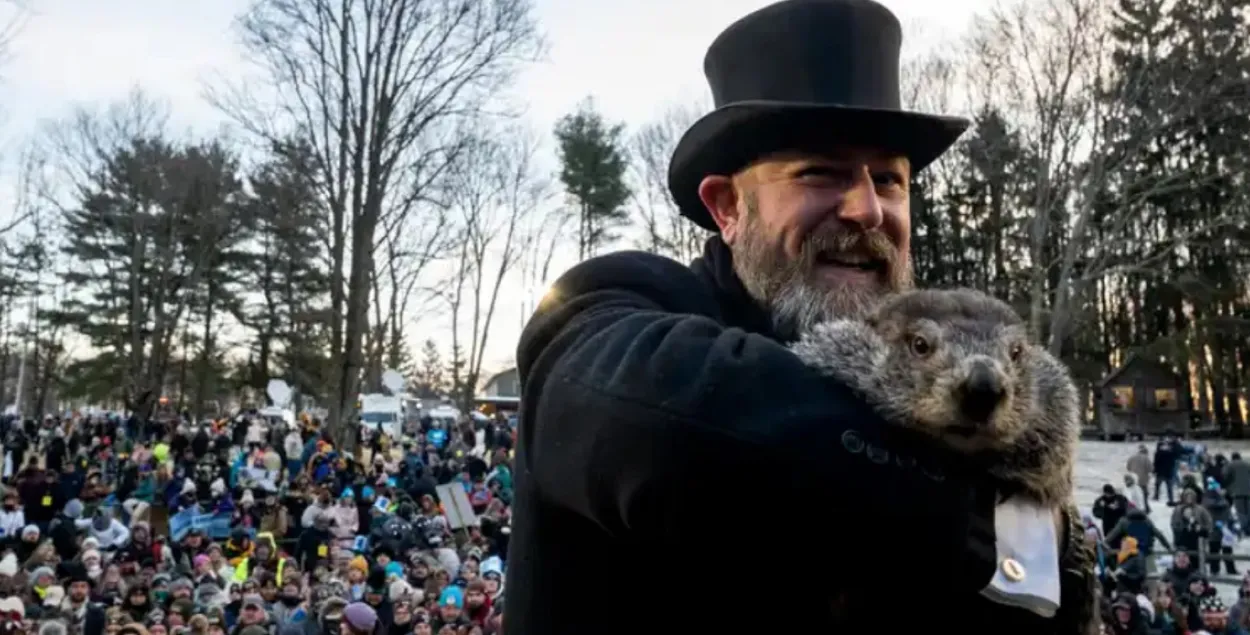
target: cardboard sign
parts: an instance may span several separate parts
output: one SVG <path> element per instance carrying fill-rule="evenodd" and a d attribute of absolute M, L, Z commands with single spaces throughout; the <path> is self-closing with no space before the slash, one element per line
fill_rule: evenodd
<path fill-rule="evenodd" d="M 454 530 L 478 525 L 479 521 L 469 501 L 463 486 L 457 482 L 437 486 L 436 490 L 450 529 Z"/>

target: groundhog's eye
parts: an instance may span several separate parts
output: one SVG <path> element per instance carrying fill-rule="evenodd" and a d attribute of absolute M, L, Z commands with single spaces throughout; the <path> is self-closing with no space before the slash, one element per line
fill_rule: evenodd
<path fill-rule="evenodd" d="M 921 335 L 913 335 L 910 340 L 910 347 L 913 353 L 918 356 L 928 356 L 932 351 L 932 347 L 929 341 Z"/>
<path fill-rule="evenodd" d="M 1011 347 L 1009 351 L 1009 356 L 1012 361 L 1018 361 L 1022 355 L 1024 351 L 1023 345 L 1019 343 L 1014 343 Z"/>

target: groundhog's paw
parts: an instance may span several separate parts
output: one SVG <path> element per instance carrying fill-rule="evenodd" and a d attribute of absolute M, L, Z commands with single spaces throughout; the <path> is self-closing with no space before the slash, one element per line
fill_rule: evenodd
<path fill-rule="evenodd" d="M 825 374 L 845 379 L 851 377 L 862 377 L 872 374 L 885 348 L 884 342 L 874 331 L 862 322 L 847 320 L 835 320 L 819 324 L 801 335 L 800 339 L 789 348 L 805 364 Z"/>

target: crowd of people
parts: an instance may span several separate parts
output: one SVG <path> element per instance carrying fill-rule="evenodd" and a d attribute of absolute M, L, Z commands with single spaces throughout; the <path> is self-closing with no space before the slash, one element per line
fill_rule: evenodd
<path fill-rule="evenodd" d="M 1122 488 L 1108 482 L 1085 519 L 1087 540 L 1097 546 L 1099 557 L 1098 571 L 1104 594 L 1103 631 L 1116 635 L 1250 635 L 1250 572 L 1240 579 L 1236 602 L 1226 603 L 1213 583 L 1222 570 L 1229 577 L 1241 574 L 1232 555 L 1237 544 L 1250 530 L 1250 464 L 1236 451 L 1229 456 L 1207 453 L 1202 446 L 1186 446 L 1170 431 L 1157 444 L 1153 452 L 1144 444 L 1128 459 Z M 1169 535 L 1155 525 L 1151 518 L 1152 504 L 1171 507 Z"/>
<path fill-rule="evenodd" d="M 356 450 L 348 453 L 316 420 L 304 416 L 294 424 L 252 413 L 217 421 L 191 422 L 186 416 L 146 421 L 114 415 L 0 421 L 6 468 L 0 524 L 0 635 L 490 635 L 502 629 L 512 486 L 511 453 L 515 432 L 507 418 L 463 418 L 451 431 L 425 416 L 397 438 L 362 426 Z"/>

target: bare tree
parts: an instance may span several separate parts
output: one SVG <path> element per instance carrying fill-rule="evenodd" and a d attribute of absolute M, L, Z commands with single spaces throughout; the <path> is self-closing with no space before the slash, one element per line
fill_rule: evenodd
<path fill-rule="evenodd" d="M 29 12 L 24 1 L 18 0 L 0 0 L 0 63 L 8 62 L 9 49 L 13 40 L 19 33 L 29 16 Z"/>
<path fill-rule="evenodd" d="M 241 21 L 244 46 L 263 73 L 262 85 L 227 87 L 210 95 L 213 102 L 248 130 L 267 140 L 279 140 L 292 131 L 308 139 L 316 150 L 314 168 L 330 218 L 331 231 L 327 242 L 331 279 L 331 339 L 338 377 L 329 416 L 331 424 L 347 433 L 364 363 L 362 341 L 369 324 L 367 305 L 371 292 L 377 231 L 387 208 L 409 209 L 427 197 L 431 186 L 463 151 L 463 125 L 482 116 L 484 104 L 513 78 L 519 64 L 533 59 L 541 45 L 529 0 L 497 0 L 492 2 L 396 0 L 259 0 Z M 355 434 L 345 433 L 339 439 L 348 449 L 354 446 Z"/>
<path fill-rule="evenodd" d="M 510 274 L 532 246 L 535 237 L 525 233 L 551 195 L 551 183 L 538 175 L 534 158 L 539 145 L 535 136 L 525 131 L 513 131 L 482 138 L 470 151 L 471 160 L 456 164 L 451 171 L 448 194 L 457 213 L 457 220 L 461 233 L 455 272 L 448 295 L 452 322 L 453 350 L 453 384 L 462 408 L 470 408 L 483 367 L 491 328 L 498 304 L 500 292 Z"/>
<path fill-rule="evenodd" d="M 1148 64 L 1136 69 L 1111 68 L 1110 6 L 1098 0 L 1047 0 L 1002 6 L 976 22 L 970 42 L 973 61 L 967 83 L 980 89 L 982 98 L 1006 110 L 1020 126 L 1025 147 L 1032 151 L 1033 184 L 1027 258 L 1030 283 L 1029 325 L 1057 355 L 1075 326 L 1073 309 L 1101 280 L 1128 272 L 1150 270 L 1192 243 L 1237 220 L 1232 210 L 1197 222 L 1181 231 L 1159 232 L 1120 242 L 1135 247 L 1131 256 L 1117 248 L 1114 237 L 1140 231 L 1141 210 L 1150 200 L 1213 178 L 1195 166 L 1176 163 L 1165 170 L 1133 175 L 1126 167 L 1147 153 L 1159 152 L 1166 143 L 1167 131 L 1180 120 L 1210 120 L 1230 94 L 1245 94 L 1246 78 L 1225 76 L 1214 85 L 1208 73 L 1174 74 Z M 1151 103 L 1152 114 L 1128 113 L 1127 104 Z M 1093 235 L 1095 216 L 1102 238 Z M 1132 115 L 1133 127 L 1122 125 Z"/>
<path fill-rule="evenodd" d="M 673 151 L 684 132 L 704 113 L 711 109 L 702 103 L 672 106 L 658 119 L 643 126 L 630 141 L 631 159 L 632 197 L 644 231 L 640 246 L 647 250 L 666 255 L 683 262 L 689 262 L 702 253 L 703 244 L 710 233 L 681 215 L 668 188 L 668 165 Z"/>

